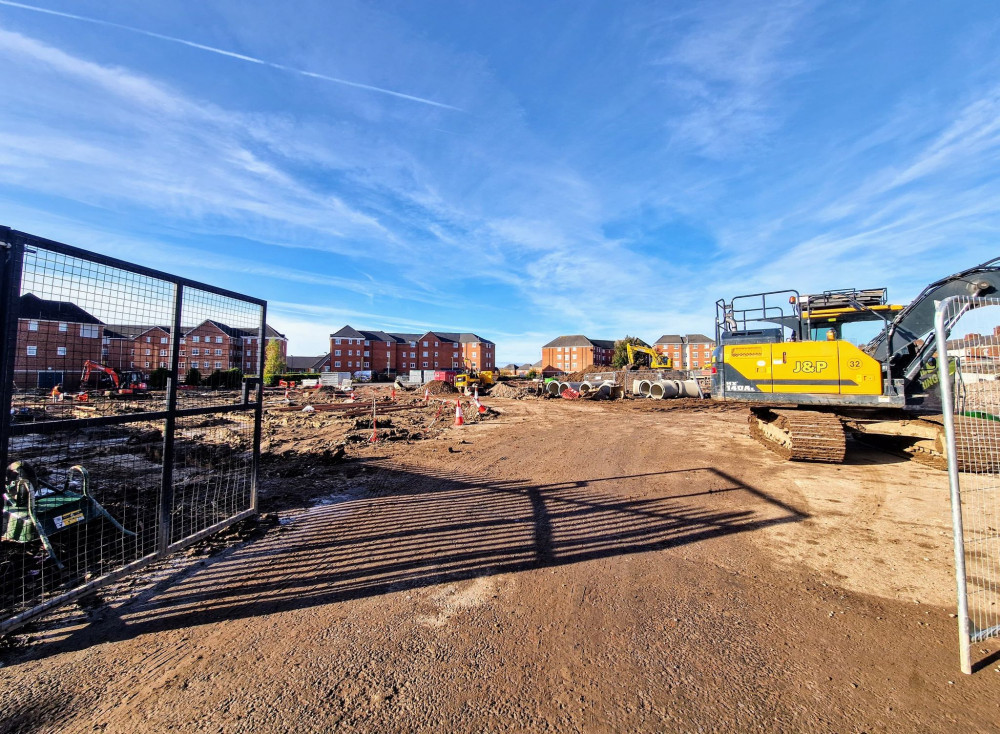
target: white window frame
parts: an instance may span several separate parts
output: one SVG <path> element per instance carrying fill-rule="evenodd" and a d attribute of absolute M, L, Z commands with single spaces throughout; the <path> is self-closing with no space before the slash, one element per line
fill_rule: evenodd
<path fill-rule="evenodd" d="M 37 356 L 37 345 L 27 345 L 26 352 L 27 356 Z"/>
<path fill-rule="evenodd" d="M 57 347 L 57 355 L 60 356 L 66 356 L 67 352 L 67 348 L 64 346 L 61 346 Z"/>

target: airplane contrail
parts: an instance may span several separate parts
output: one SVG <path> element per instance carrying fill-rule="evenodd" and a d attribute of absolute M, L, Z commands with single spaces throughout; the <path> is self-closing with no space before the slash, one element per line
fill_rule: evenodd
<path fill-rule="evenodd" d="M 253 63 L 296 74 L 395 97 L 432 106 L 462 112 L 460 108 L 439 102 L 379 87 L 303 70 L 245 55 L 154 32 L 112 22 L 5 0 L 0 0 L 0 5 L 66 18 L 127 31 L 209 52 L 247 62 Z"/>

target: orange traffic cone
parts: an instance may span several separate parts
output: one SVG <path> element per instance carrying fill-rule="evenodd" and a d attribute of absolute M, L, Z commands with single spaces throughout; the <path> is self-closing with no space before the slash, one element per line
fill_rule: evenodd
<path fill-rule="evenodd" d="M 459 427 L 464 425 L 464 416 L 461 407 L 460 401 L 456 400 L 456 414 L 454 426 Z"/>
<path fill-rule="evenodd" d="M 396 392 L 394 386 L 392 389 L 391 387 L 391 392 L 390 396 L 392 401 L 396 401 Z"/>
<path fill-rule="evenodd" d="M 425 388 L 424 399 L 425 403 L 429 402 L 430 393 L 429 392 L 429 388 Z"/>

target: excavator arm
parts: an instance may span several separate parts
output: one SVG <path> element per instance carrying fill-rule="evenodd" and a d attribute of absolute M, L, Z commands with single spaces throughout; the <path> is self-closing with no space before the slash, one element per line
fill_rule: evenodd
<path fill-rule="evenodd" d="M 80 382 L 85 385 L 92 372 L 100 372 L 109 376 L 113 383 L 116 390 L 120 388 L 120 379 L 116 371 L 112 368 L 90 360 L 86 360 L 84 364 Z"/>
<path fill-rule="evenodd" d="M 986 262 L 942 279 L 929 285 L 906 307 L 863 350 L 881 363 L 889 361 L 908 366 L 917 358 L 915 343 L 933 330 L 935 314 L 935 302 L 957 295 L 980 296 L 1000 292 L 1000 257 Z M 928 339 L 920 353 L 927 353 L 927 348 L 934 339 Z"/>

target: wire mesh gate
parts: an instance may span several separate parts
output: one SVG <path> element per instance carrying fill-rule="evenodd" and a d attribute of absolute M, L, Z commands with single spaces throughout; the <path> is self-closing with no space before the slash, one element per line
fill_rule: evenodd
<path fill-rule="evenodd" d="M 1000 380 L 1000 298 L 950 297 L 937 306 L 935 325 L 937 344 L 946 344 L 947 359 L 941 358 L 942 351 L 939 346 L 937 379 L 941 382 L 954 532 L 961 669 L 966 673 L 972 673 L 971 645 L 1000 635 Z"/>
<path fill-rule="evenodd" d="M 5 467 L 0 574 L 0 633 L 9 632 L 35 616 L 140 568 L 254 513 L 262 415 L 262 386 L 259 377 L 264 366 L 266 302 L 5 228 L 0 228 L 0 435 L 0 467 Z"/>

